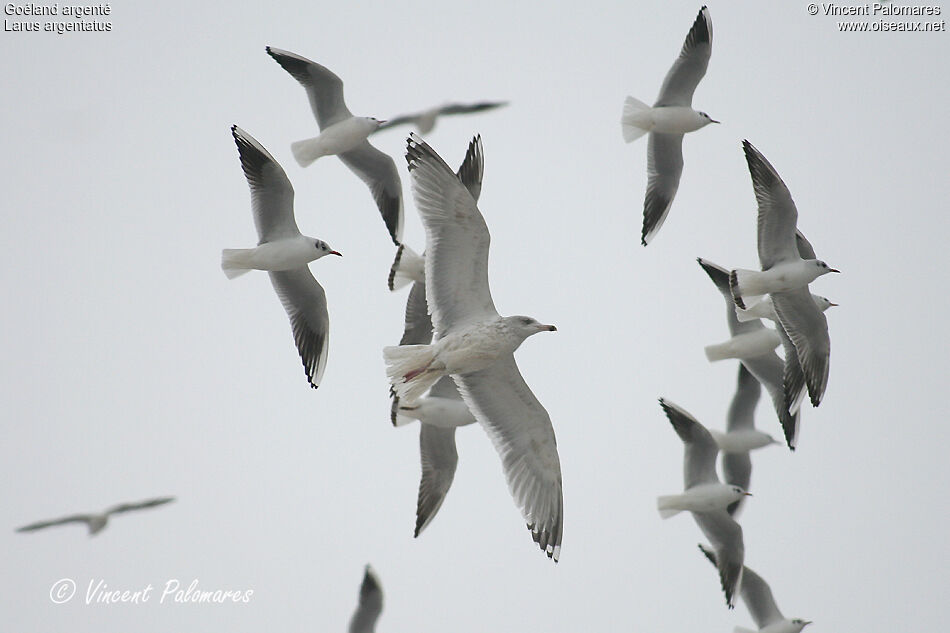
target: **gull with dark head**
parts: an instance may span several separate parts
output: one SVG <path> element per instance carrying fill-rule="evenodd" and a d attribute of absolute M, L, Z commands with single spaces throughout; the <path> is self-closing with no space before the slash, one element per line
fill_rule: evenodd
<path fill-rule="evenodd" d="M 360 591 L 358 605 L 351 618 L 348 629 L 348 633 L 373 633 L 378 619 L 381 614 L 383 606 L 383 595 L 380 583 L 370 565 L 366 565 Z"/>
<path fill-rule="evenodd" d="M 243 170 L 251 191 L 253 216 L 259 237 L 258 247 L 248 249 L 223 249 L 222 254 L 222 268 L 229 280 L 253 269 L 266 270 L 291 322 L 294 339 L 310 386 L 317 388 L 324 372 L 327 358 L 329 321 L 325 292 L 308 269 L 308 263 L 327 255 L 342 255 L 323 241 L 300 234 L 293 211 L 294 190 L 283 169 L 259 142 L 237 126 L 232 126 L 232 134 L 238 149 Z"/>
<path fill-rule="evenodd" d="M 737 269 L 730 272 L 729 280 L 731 293 L 738 308 L 746 309 L 746 297 L 769 294 L 780 325 L 790 340 L 797 359 L 791 359 L 799 364 L 813 406 L 819 406 L 827 385 L 830 362 L 830 340 L 826 318 L 813 299 L 807 285 L 821 275 L 840 272 L 814 257 L 814 250 L 797 229 L 798 212 L 787 187 L 774 168 L 757 149 L 746 140 L 743 145 L 758 206 L 758 251 L 762 271 Z M 786 404 L 794 411 L 794 398 L 790 398 Z M 802 249 L 812 256 L 802 258 Z"/>
<path fill-rule="evenodd" d="M 452 115 L 476 113 L 508 105 L 508 101 L 494 102 L 489 101 L 466 104 L 458 103 L 449 103 L 411 114 L 400 115 L 389 119 L 382 123 L 376 131 L 380 131 L 397 126 L 409 124 L 414 125 L 419 134 L 428 134 L 435 126 L 439 117 Z"/>
<path fill-rule="evenodd" d="M 777 606 L 769 586 L 764 579 L 755 572 L 747 567 L 743 567 L 743 578 L 740 593 L 741 597 L 758 628 L 758 633 L 798 633 L 812 622 L 798 618 L 790 619 L 784 617 Z M 706 557 L 713 565 L 717 567 L 717 553 L 700 543 L 699 548 Z M 755 633 L 755 631 L 742 627 L 735 627 L 734 633 Z"/>
<path fill-rule="evenodd" d="M 733 520 L 727 511 L 728 507 L 750 494 L 737 485 L 721 483 L 716 475 L 715 466 L 718 448 L 713 438 L 704 426 L 683 409 L 668 401 L 661 398 L 659 402 L 677 434 L 684 443 L 684 493 L 659 497 L 657 506 L 662 518 L 668 518 L 682 511 L 690 511 L 700 528 L 716 549 L 720 579 L 728 607 L 733 609 L 735 594 L 741 583 L 744 549 L 741 526 Z"/>
<path fill-rule="evenodd" d="M 175 501 L 175 497 L 160 497 L 139 502 L 118 504 L 100 513 L 95 513 L 71 515 L 57 519 L 37 522 L 17 528 L 16 532 L 30 532 L 49 527 L 73 523 L 82 523 L 87 526 L 89 536 L 94 536 L 105 528 L 111 515 L 155 507 Z"/>
<path fill-rule="evenodd" d="M 509 487 L 535 541 L 547 555 L 557 561 L 560 552 L 563 518 L 561 473 L 554 432 L 549 415 L 525 383 L 512 354 L 529 335 L 557 329 L 527 316 L 500 316 L 494 306 L 488 282 L 489 231 L 471 193 L 442 159 L 420 138 L 413 134 L 409 138 L 407 154 L 415 199 L 426 230 L 425 282 L 427 299 L 435 333 L 432 345 L 404 345 L 383 349 L 392 391 L 408 405 L 445 374 L 452 375 L 467 406 L 489 435 L 502 459 Z"/>
<path fill-rule="evenodd" d="M 385 122 L 371 117 L 354 117 L 344 102 L 342 80 L 327 68 L 308 59 L 290 52 L 268 46 L 266 52 L 305 88 L 313 112 L 322 133 L 317 137 L 293 143 L 290 148 L 300 167 L 306 167 L 321 156 L 335 154 L 369 187 L 392 240 L 397 246 L 401 241 L 403 222 L 403 207 L 401 182 L 393 159 L 370 144 L 367 137 Z"/>
<path fill-rule="evenodd" d="M 684 134 L 700 129 L 711 123 L 719 123 L 706 114 L 692 109 L 692 100 L 696 87 L 706 72 L 711 53 L 712 25 L 709 10 L 703 5 L 687 36 L 679 56 L 666 75 L 657 100 L 653 108 L 629 95 L 625 101 L 621 120 L 623 137 L 627 144 L 649 132 L 647 155 L 648 182 L 643 211 L 642 243 L 645 247 L 665 221 L 677 191 L 683 168 L 682 142 Z"/>

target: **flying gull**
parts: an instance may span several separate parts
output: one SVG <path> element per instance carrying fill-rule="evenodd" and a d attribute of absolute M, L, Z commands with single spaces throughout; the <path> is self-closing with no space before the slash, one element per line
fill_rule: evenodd
<path fill-rule="evenodd" d="M 801 413 L 790 413 L 787 404 L 784 378 L 785 362 L 772 350 L 760 356 L 745 358 L 740 361 L 768 392 L 781 425 L 789 448 L 795 450 Z M 729 286 L 729 271 L 702 258 L 696 258 L 699 264 L 714 283 L 725 300 L 727 324 L 731 335 L 736 336 L 765 328 L 760 319 L 740 323 L 737 318 L 735 307 Z M 791 400 L 797 398 L 798 394 L 793 394 Z"/>
<path fill-rule="evenodd" d="M 667 518 L 683 511 L 690 511 L 694 519 L 716 550 L 721 584 L 729 609 L 734 607 L 735 592 L 741 586 L 744 549 L 741 526 L 730 517 L 726 508 L 750 494 L 738 486 L 720 483 L 715 470 L 718 448 L 711 434 L 686 411 L 674 404 L 661 398 L 659 402 L 677 434 L 684 443 L 684 493 L 658 497 L 658 508 L 662 517 Z"/>
<path fill-rule="evenodd" d="M 501 457 L 509 487 L 535 541 L 548 556 L 557 561 L 560 552 L 563 516 L 561 473 L 554 432 L 549 415 L 525 383 L 512 354 L 529 335 L 557 329 L 525 316 L 500 317 L 490 294 L 487 271 L 490 234 L 470 192 L 446 164 L 424 141 L 414 134 L 409 138 L 407 155 L 415 199 L 426 230 L 426 293 L 435 333 L 432 345 L 409 345 L 384 348 L 388 377 L 397 396 L 410 404 L 443 375 L 452 374 L 466 404 L 490 436 Z"/>
<path fill-rule="evenodd" d="M 649 132 L 647 153 L 648 179 L 643 212 L 642 245 L 646 246 L 665 221 L 677 191 L 683 168 L 682 142 L 684 134 L 697 130 L 711 123 L 719 123 L 703 113 L 691 108 L 693 95 L 699 82 L 705 75 L 711 54 L 712 28 L 711 18 L 707 6 L 702 6 L 686 38 L 680 54 L 666 75 L 656 102 L 652 108 L 629 95 L 626 99 L 621 120 L 623 137 L 627 144 Z"/>
<path fill-rule="evenodd" d="M 367 137 L 383 123 L 371 117 L 354 117 L 344 102 L 342 80 L 325 67 L 301 56 L 268 46 L 265 51 L 272 57 L 305 88 L 321 133 L 318 137 L 293 143 L 291 149 L 299 165 L 305 167 L 321 156 L 335 154 L 369 187 L 393 242 L 398 245 L 401 241 L 403 225 L 403 206 L 401 181 L 393 159 L 370 144 Z"/>
<path fill-rule="evenodd" d="M 378 619 L 382 611 L 383 603 L 383 597 L 381 585 L 370 565 L 366 565 L 360 591 L 358 605 L 351 618 L 348 629 L 348 633 L 373 633 Z"/>
<path fill-rule="evenodd" d="M 508 105 L 507 101 L 494 102 L 488 101 L 467 104 L 455 103 L 445 104 L 414 113 L 397 116 L 389 119 L 380 125 L 376 131 L 379 131 L 401 125 L 410 124 L 414 125 L 419 134 L 428 134 L 434 128 L 439 117 L 450 115 L 476 113 Z"/>
<path fill-rule="evenodd" d="M 222 254 L 222 268 L 229 279 L 254 269 L 267 270 L 274 288 L 290 319 L 295 342 L 310 386 L 317 389 L 324 371 L 327 358 L 329 322 L 325 292 L 309 271 L 308 263 L 329 254 L 340 256 L 326 242 L 300 234 L 293 212 L 294 190 L 284 171 L 272 156 L 252 137 L 237 126 L 232 126 L 232 134 L 238 148 L 242 167 L 251 191 L 253 216 L 259 237 L 259 246 L 249 249 L 223 249 Z"/>
<path fill-rule="evenodd" d="M 88 529 L 88 534 L 92 536 L 97 534 L 105 528 L 111 515 L 159 506 L 174 501 L 176 497 L 159 497 L 135 503 L 118 504 L 100 513 L 80 514 L 68 516 L 57 519 L 37 522 L 17 528 L 16 532 L 30 532 L 49 527 L 73 523 L 85 523 Z"/>
<path fill-rule="evenodd" d="M 758 633 L 798 633 L 806 626 L 813 623 L 802 619 L 788 619 L 783 616 L 774 600 L 770 587 L 761 576 L 747 567 L 743 567 L 743 578 L 740 593 L 741 597 L 758 628 Z M 716 553 L 710 549 L 700 544 L 699 548 L 706 557 L 713 565 L 717 565 Z M 755 633 L 753 630 L 735 626 L 734 633 Z"/>
<path fill-rule="evenodd" d="M 816 305 L 807 285 L 819 276 L 837 271 L 815 257 L 803 258 L 800 253 L 801 244 L 800 235 L 796 228 L 798 213 L 787 187 L 770 163 L 746 140 L 743 145 L 758 205 L 758 250 L 762 272 L 739 269 L 731 271 L 729 281 L 732 294 L 737 306 L 742 309 L 746 308 L 744 297 L 769 294 L 780 325 L 793 344 L 813 406 L 819 405 L 827 385 L 830 360 L 830 341 L 826 318 Z"/>

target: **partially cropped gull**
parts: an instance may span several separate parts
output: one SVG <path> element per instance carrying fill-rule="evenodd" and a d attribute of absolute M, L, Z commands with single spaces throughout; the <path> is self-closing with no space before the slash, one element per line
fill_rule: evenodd
<path fill-rule="evenodd" d="M 366 565 L 360 589 L 358 604 L 351 618 L 348 629 L 348 633 L 373 633 L 378 619 L 381 614 L 383 606 L 383 594 L 379 580 L 370 565 Z"/>
<path fill-rule="evenodd" d="M 294 190 L 283 169 L 262 145 L 238 126 L 232 126 L 232 134 L 239 152 L 242 168 L 251 190 L 253 216 L 259 237 L 258 247 L 248 249 L 223 249 L 222 254 L 222 268 L 229 279 L 254 269 L 267 270 L 273 286 L 290 319 L 295 343 L 304 367 L 308 382 L 314 388 L 318 387 L 326 366 L 328 346 L 329 321 L 325 291 L 309 271 L 308 263 L 327 255 L 341 255 L 324 241 L 300 234 L 294 216 Z"/>
<path fill-rule="evenodd" d="M 489 230 L 470 192 L 443 160 L 420 138 L 413 134 L 409 138 L 407 155 L 415 200 L 426 230 L 425 280 L 427 299 L 435 333 L 432 344 L 389 347 L 384 349 L 387 373 L 394 392 L 406 405 L 416 400 L 443 375 L 452 375 L 466 404 L 489 435 L 501 457 L 509 487 L 535 541 L 547 555 L 557 561 L 560 552 L 563 518 L 561 473 L 554 432 L 549 415 L 525 383 L 512 354 L 529 335 L 557 329 L 526 316 L 500 317 L 493 303 L 488 281 Z"/>
<path fill-rule="evenodd" d="M 342 80 L 322 65 L 290 52 L 267 46 L 266 52 L 305 88 L 312 110 L 322 134 L 317 137 L 293 143 L 291 149 L 298 163 L 304 168 L 322 156 L 335 154 L 368 186 L 381 214 L 392 241 L 398 245 L 401 241 L 403 226 L 403 206 L 401 181 L 393 159 L 370 144 L 367 137 L 383 123 L 372 117 L 354 117 L 344 102 Z"/>
<path fill-rule="evenodd" d="M 705 75 L 711 54 L 712 26 L 709 11 L 704 5 L 697 16 L 686 38 L 679 56 L 666 75 L 657 100 L 652 107 L 630 96 L 625 100 L 621 122 L 623 138 L 628 143 L 648 133 L 647 163 L 648 181 L 643 210 L 642 244 L 646 246 L 665 221 L 675 197 L 683 170 L 682 142 L 684 134 L 700 129 L 711 123 L 718 123 L 706 114 L 692 108 L 693 95 L 699 82 Z"/>

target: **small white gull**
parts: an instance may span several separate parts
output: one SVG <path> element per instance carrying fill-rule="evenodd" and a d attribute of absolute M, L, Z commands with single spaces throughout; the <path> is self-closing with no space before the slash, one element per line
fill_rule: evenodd
<path fill-rule="evenodd" d="M 438 117 L 452 115 L 476 113 L 508 105 L 507 101 L 494 102 L 487 101 L 467 104 L 457 103 L 450 103 L 434 107 L 415 113 L 396 116 L 389 119 L 382 123 L 376 131 L 380 131 L 400 125 L 411 124 L 416 127 L 417 132 L 424 135 L 430 132 L 435 127 Z"/>
<path fill-rule="evenodd" d="M 512 354 L 529 335 L 557 329 L 525 316 L 500 317 L 492 300 L 487 275 L 490 234 L 470 192 L 446 164 L 424 141 L 414 134 L 409 138 L 407 155 L 416 203 L 426 230 L 426 293 L 436 336 L 432 345 L 410 345 L 384 348 L 388 376 L 395 394 L 410 404 L 444 374 L 452 374 L 466 404 L 489 435 L 501 457 L 509 487 L 535 541 L 548 556 L 557 561 L 560 551 L 563 520 L 563 502 L 560 466 L 551 419 L 523 379 Z"/>
<path fill-rule="evenodd" d="M 272 156 L 252 137 L 237 126 L 232 126 L 232 134 L 238 149 L 243 170 L 251 191 L 253 216 L 259 237 L 259 246 L 249 249 L 223 249 L 222 254 L 222 268 L 229 279 L 254 269 L 267 270 L 273 286 L 290 319 L 295 343 L 301 358 L 309 384 L 317 389 L 327 361 L 329 322 L 325 292 L 309 271 L 308 263 L 329 254 L 341 255 L 323 241 L 300 234 L 293 212 L 294 190 L 284 171 Z"/>
<path fill-rule="evenodd" d="M 641 241 L 644 247 L 661 227 L 668 214 L 677 190 L 683 169 L 682 143 L 684 134 L 697 130 L 711 123 L 718 123 L 707 114 L 692 109 L 692 100 L 696 87 L 706 72 L 711 54 L 712 28 L 711 18 L 707 6 L 702 6 L 686 38 L 679 56 L 666 75 L 656 102 L 652 108 L 629 95 L 625 101 L 621 123 L 624 140 L 629 143 L 648 132 L 648 182 L 644 203 Z"/>
<path fill-rule="evenodd" d="M 381 614 L 383 606 L 383 595 L 381 586 L 379 581 L 370 565 L 366 565 L 360 589 L 358 605 L 351 618 L 348 629 L 348 633 L 373 633 L 378 619 Z"/>
<path fill-rule="evenodd" d="M 793 619 L 788 619 L 784 617 L 778 608 L 769 586 L 762 577 L 747 567 L 743 567 L 743 578 L 740 593 L 741 597 L 758 628 L 758 633 L 799 633 L 806 626 L 813 622 L 797 618 Z M 699 548 L 706 557 L 713 565 L 717 565 L 716 553 L 700 543 Z M 734 633 L 755 633 L 755 631 L 742 627 L 735 627 Z"/>
<path fill-rule="evenodd" d="M 733 520 L 727 511 L 727 507 L 750 495 L 739 486 L 721 483 L 716 474 L 715 465 L 718 448 L 713 438 L 706 428 L 681 407 L 661 398 L 659 402 L 677 434 L 684 443 L 684 493 L 658 497 L 658 508 L 662 517 L 667 518 L 682 511 L 690 511 L 700 528 L 716 549 L 720 579 L 728 607 L 733 609 L 735 593 L 741 584 L 744 549 L 741 526 Z"/>
<path fill-rule="evenodd" d="M 175 497 L 160 497 L 139 502 L 118 504 L 100 513 L 79 514 L 63 517 L 58 519 L 42 521 L 23 526 L 15 530 L 19 532 L 30 532 L 49 527 L 73 523 L 83 523 L 87 525 L 89 537 L 95 535 L 105 528 L 111 515 L 132 511 L 150 508 L 166 504 L 175 500 Z"/>
<path fill-rule="evenodd" d="M 265 51 L 273 58 L 305 88 L 321 133 L 318 137 L 293 143 L 291 149 L 299 165 L 305 167 L 321 156 L 335 154 L 369 187 L 392 240 L 397 246 L 401 241 L 403 226 L 403 206 L 401 181 L 393 159 L 370 144 L 367 137 L 383 123 L 371 117 L 354 117 L 345 104 L 343 96 L 343 82 L 338 76 L 323 66 L 296 54 L 268 46 Z"/>

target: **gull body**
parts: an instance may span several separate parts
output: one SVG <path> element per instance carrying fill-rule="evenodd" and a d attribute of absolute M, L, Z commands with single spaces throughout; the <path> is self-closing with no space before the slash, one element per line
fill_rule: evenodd
<path fill-rule="evenodd" d="M 839 271 L 831 268 L 823 261 L 815 259 L 804 260 L 800 259 L 796 261 L 783 262 L 763 271 L 736 269 L 730 272 L 730 284 L 737 307 L 742 310 L 746 307 L 745 298 L 799 289 L 806 286 L 822 275 Z"/>
<path fill-rule="evenodd" d="M 781 344 L 781 337 L 776 331 L 769 328 L 763 328 L 734 336 L 724 343 L 710 345 L 703 348 L 707 358 L 710 362 L 731 358 L 740 359 L 757 357 L 772 351 Z"/>
<path fill-rule="evenodd" d="M 771 296 L 765 296 L 759 301 L 751 305 L 747 304 L 747 308 L 743 309 L 736 307 L 736 315 L 739 322 L 746 322 L 761 318 L 769 319 L 774 322 L 778 322 L 778 317 L 775 311 L 773 302 Z M 831 307 L 838 306 L 825 297 L 811 294 L 811 297 L 815 304 L 821 312 L 825 312 Z"/>
<path fill-rule="evenodd" d="M 468 408 L 460 398 L 452 398 L 441 396 L 436 396 L 430 395 L 423 397 L 408 405 L 399 404 L 396 409 L 397 417 L 395 425 L 400 426 L 413 420 L 417 420 L 424 425 L 433 426 L 442 429 L 452 429 L 472 424 L 476 421 Z M 451 377 L 443 377 L 451 382 Z"/>
<path fill-rule="evenodd" d="M 420 138 L 412 133 L 408 142 L 407 157 L 415 201 L 426 230 L 425 271 L 426 299 L 434 333 L 432 345 L 405 345 L 383 349 L 392 391 L 409 405 L 444 374 L 451 374 L 466 405 L 489 436 L 501 458 L 509 489 L 535 542 L 549 558 L 559 560 L 563 527 L 563 497 L 560 464 L 550 416 L 528 387 L 512 354 L 529 335 L 556 329 L 524 316 L 501 317 L 494 306 L 488 281 L 489 231 L 466 179 L 456 173 Z M 472 141 L 480 147 L 479 137 Z"/>
<path fill-rule="evenodd" d="M 668 518 L 683 511 L 696 512 L 711 512 L 719 510 L 725 510 L 729 505 L 742 499 L 747 493 L 737 486 L 719 483 L 711 483 L 691 487 L 683 493 L 658 497 L 658 508 L 662 518 Z"/>
<path fill-rule="evenodd" d="M 222 269 L 229 279 L 242 275 L 252 269 L 268 271 L 285 271 L 304 267 L 310 262 L 329 254 L 340 255 L 321 240 L 307 236 L 298 234 L 298 235 L 263 243 L 256 247 L 245 249 L 222 249 Z"/>
<path fill-rule="evenodd" d="M 777 443 L 771 435 L 755 429 L 747 429 L 725 432 L 709 429 L 710 434 L 712 435 L 720 451 L 724 453 L 747 453 L 751 451 Z"/>
<path fill-rule="evenodd" d="M 684 134 L 695 131 L 711 123 L 719 123 L 706 114 L 692 109 L 692 98 L 698 84 L 705 74 L 711 54 L 712 30 L 711 18 L 707 7 L 702 6 L 684 42 L 679 56 L 666 75 L 653 108 L 633 97 L 626 98 L 621 119 L 621 130 L 625 142 L 629 143 L 648 133 L 647 170 L 648 180 L 643 209 L 642 243 L 645 247 L 665 221 L 678 188 L 683 168 L 682 140 Z"/>
<path fill-rule="evenodd" d="M 312 138 L 292 143 L 291 149 L 295 159 L 301 167 L 306 167 L 322 156 L 341 154 L 355 148 L 367 139 L 370 134 L 378 129 L 380 123 L 377 119 L 370 117 L 351 117 L 333 124 L 322 130 L 319 136 Z"/>

